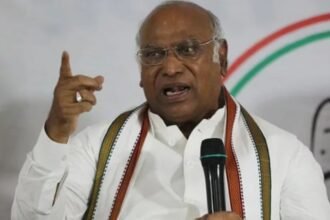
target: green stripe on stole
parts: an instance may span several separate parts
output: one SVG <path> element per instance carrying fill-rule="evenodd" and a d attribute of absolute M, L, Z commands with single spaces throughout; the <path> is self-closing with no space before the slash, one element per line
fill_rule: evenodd
<path fill-rule="evenodd" d="M 83 219 L 85 220 L 89 220 L 93 219 L 94 212 L 96 208 L 96 205 L 101 185 L 101 181 L 105 171 L 106 164 L 115 140 L 118 135 L 121 128 L 129 116 L 133 111 L 130 111 L 123 113 L 116 118 L 112 123 L 107 131 L 107 132 L 103 140 L 99 154 L 99 158 L 98 160 L 96 172 L 93 185 L 91 194 L 89 199 L 87 211 L 85 213 Z"/>
<path fill-rule="evenodd" d="M 254 120 L 246 110 L 241 106 L 241 111 L 244 118 L 247 124 L 248 128 L 251 133 L 257 152 L 257 156 L 259 160 L 260 170 L 262 201 L 263 220 L 271 220 L 271 173 L 270 160 L 268 148 L 266 140 L 262 132 Z"/>

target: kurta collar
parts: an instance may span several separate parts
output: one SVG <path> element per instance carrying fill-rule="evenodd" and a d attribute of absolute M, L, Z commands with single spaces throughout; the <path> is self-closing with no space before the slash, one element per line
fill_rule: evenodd
<path fill-rule="evenodd" d="M 153 136 L 160 141 L 168 146 L 175 147 L 178 143 L 187 142 L 187 140 L 177 125 L 173 125 L 167 126 L 163 120 L 159 115 L 151 112 L 149 108 L 148 113 L 150 124 L 150 131 Z M 211 118 L 207 119 L 203 119 L 194 129 L 192 133 L 197 129 L 199 132 L 204 133 L 202 132 L 209 129 L 213 129 L 218 126 L 223 127 L 224 122 L 225 108 L 220 108 L 213 114 Z"/>

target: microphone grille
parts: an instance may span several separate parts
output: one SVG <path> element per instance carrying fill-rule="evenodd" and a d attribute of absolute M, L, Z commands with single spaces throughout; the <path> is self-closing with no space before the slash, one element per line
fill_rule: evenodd
<path fill-rule="evenodd" d="M 222 140 L 218 138 L 210 138 L 202 141 L 201 146 L 201 153 L 200 158 L 203 166 L 208 165 L 214 165 L 221 164 L 225 164 L 226 157 L 225 148 Z"/>

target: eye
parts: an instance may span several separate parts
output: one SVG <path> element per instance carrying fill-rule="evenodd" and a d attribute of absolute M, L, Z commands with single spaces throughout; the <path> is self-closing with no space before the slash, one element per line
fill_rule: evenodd
<path fill-rule="evenodd" d="M 159 59 L 164 57 L 165 53 L 165 51 L 163 49 L 159 48 L 144 48 L 146 49 L 142 49 L 140 53 L 143 59 Z"/>
<path fill-rule="evenodd" d="M 199 51 L 199 46 L 198 42 L 190 41 L 185 41 L 187 42 L 182 42 L 182 43 L 177 45 L 176 48 L 176 52 L 181 56 L 189 57 L 193 57 L 197 55 Z"/>

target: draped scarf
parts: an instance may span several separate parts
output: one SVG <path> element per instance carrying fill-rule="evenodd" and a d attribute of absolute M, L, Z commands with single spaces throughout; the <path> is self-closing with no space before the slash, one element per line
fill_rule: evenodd
<path fill-rule="evenodd" d="M 225 100 L 226 115 L 225 130 L 225 146 L 227 157 L 225 169 L 226 169 L 227 181 L 230 200 L 231 210 L 239 215 L 244 219 L 249 219 L 249 216 L 254 216 L 254 220 L 270 220 L 271 216 L 271 173 L 269 153 L 266 140 L 262 132 L 254 120 L 246 110 L 234 100 L 224 87 L 222 92 Z M 132 176 L 142 150 L 144 141 L 149 130 L 149 121 L 147 111 L 147 105 L 143 104 L 135 109 L 121 114 L 111 124 L 103 140 L 99 155 L 96 172 L 87 210 L 83 219 L 100 219 L 104 216 L 109 216 L 108 220 L 117 220 Z"/>

